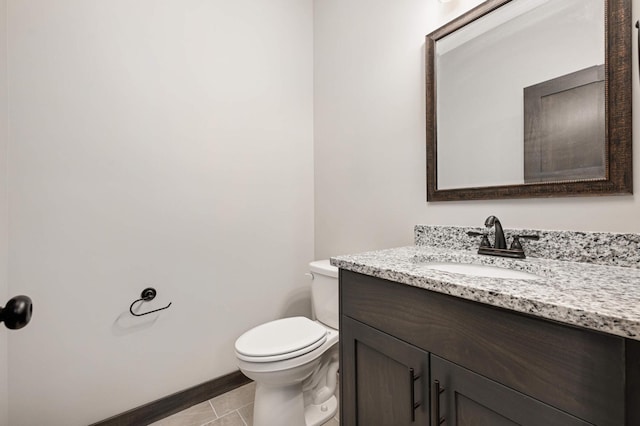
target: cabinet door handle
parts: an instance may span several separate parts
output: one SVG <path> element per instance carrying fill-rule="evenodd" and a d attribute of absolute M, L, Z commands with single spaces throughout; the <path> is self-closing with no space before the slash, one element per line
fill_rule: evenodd
<path fill-rule="evenodd" d="M 432 396 L 432 420 L 431 424 L 436 426 L 445 423 L 445 418 L 440 416 L 440 393 L 444 392 L 445 388 L 441 386 L 439 381 L 435 380 L 434 382 Z"/>
<path fill-rule="evenodd" d="M 411 417 L 411 421 L 415 423 L 416 413 L 416 409 L 421 406 L 421 402 L 415 402 L 415 382 L 422 376 L 416 375 L 414 369 L 410 367 L 409 371 L 410 377 L 410 389 Z"/>

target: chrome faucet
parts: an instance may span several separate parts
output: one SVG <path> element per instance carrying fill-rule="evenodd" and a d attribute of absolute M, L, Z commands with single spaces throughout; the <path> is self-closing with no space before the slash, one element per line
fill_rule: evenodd
<path fill-rule="evenodd" d="M 490 215 L 485 221 L 484 225 L 488 229 L 495 227 L 495 238 L 493 248 L 498 249 L 506 249 L 506 241 L 501 223 L 497 217 Z"/>

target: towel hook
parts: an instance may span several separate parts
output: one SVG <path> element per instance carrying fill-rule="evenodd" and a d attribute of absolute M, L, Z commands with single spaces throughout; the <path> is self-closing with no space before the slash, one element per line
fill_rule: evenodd
<path fill-rule="evenodd" d="M 147 312 L 140 314 L 133 312 L 133 306 L 138 302 L 144 302 L 153 300 L 157 296 L 157 291 L 153 288 L 150 287 L 143 290 L 141 294 L 141 298 L 134 301 L 130 306 L 130 313 L 135 316 L 142 316 L 146 315 L 166 309 L 170 307 L 172 303 L 170 302 L 167 306 L 160 308 Z"/>

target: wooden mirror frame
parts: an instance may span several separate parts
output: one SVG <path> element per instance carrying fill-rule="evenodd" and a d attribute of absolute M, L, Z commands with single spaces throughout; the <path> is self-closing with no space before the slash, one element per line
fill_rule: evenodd
<path fill-rule="evenodd" d="M 426 36 L 426 134 L 427 156 L 427 201 L 450 201 L 515 198 L 615 195 L 631 194 L 633 187 L 632 160 L 632 106 L 631 35 L 632 28 L 631 15 L 631 0 L 604 0 L 605 10 L 605 123 L 607 138 L 607 174 L 604 179 L 585 181 L 570 181 L 447 189 L 437 190 L 437 155 L 435 47 L 436 41 L 513 0 L 488 0 Z"/>

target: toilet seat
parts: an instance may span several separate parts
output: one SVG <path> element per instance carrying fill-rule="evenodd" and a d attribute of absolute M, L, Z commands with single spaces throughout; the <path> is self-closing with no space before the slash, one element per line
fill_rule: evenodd
<path fill-rule="evenodd" d="M 312 351 L 324 344 L 327 339 L 327 329 L 321 325 L 305 317 L 292 317 L 273 321 L 260 325 L 246 332 L 236 340 L 235 347 L 237 357 L 242 360 L 251 362 L 264 363 L 284 360 L 300 356 Z"/>

